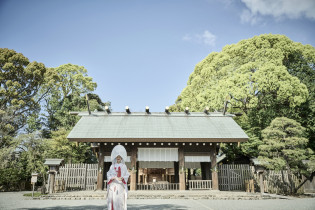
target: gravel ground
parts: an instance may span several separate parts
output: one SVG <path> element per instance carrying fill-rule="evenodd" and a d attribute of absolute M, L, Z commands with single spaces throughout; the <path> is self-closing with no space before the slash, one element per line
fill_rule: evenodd
<path fill-rule="evenodd" d="M 175 210 L 173 209 L 190 210 L 196 209 L 199 210 L 240 210 L 251 210 L 255 209 L 272 210 L 278 210 L 282 209 L 289 210 L 315 210 L 315 198 L 293 198 L 289 200 L 283 199 L 253 200 L 209 200 L 177 199 L 128 199 L 128 209 L 134 210 L 138 209 L 142 210 L 147 209 L 152 209 L 157 210 L 164 209 Z M 47 210 L 56 209 L 77 209 L 81 210 L 86 209 L 107 209 L 106 202 L 105 200 L 33 200 L 22 195 L 29 192 L 0 192 L 0 210 L 13 209 L 43 209 Z"/>

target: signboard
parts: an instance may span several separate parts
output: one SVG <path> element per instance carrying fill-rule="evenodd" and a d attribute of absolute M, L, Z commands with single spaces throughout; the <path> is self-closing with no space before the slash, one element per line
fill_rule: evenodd
<path fill-rule="evenodd" d="M 38 174 L 36 173 L 32 173 L 31 183 L 36 183 L 37 182 L 37 178 Z"/>
<path fill-rule="evenodd" d="M 31 181 L 31 183 L 36 183 L 37 181 L 37 176 L 32 176 Z"/>

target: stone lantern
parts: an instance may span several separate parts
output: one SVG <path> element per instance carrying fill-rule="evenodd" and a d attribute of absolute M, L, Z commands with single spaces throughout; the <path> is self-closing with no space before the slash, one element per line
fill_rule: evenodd
<path fill-rule="evenodd" d="M 255 172 L 259 175 L 260 185 L 260 191 L 262 195 L 264 193 L 264 189 L 263 174 L 265 170 L 265 167 L 263 166 L 261 161 L 259 160 L 257 159 L 259 158 L 252 158 L 251 161 L 253 163 L 255 170 Z"/>
<path fill-rule="evenodd" d="M 62 159 L 46 159 L 44 165 L 48 165 L 49 167 L 49 176 L 50 176 L 49 180 L 49 184 L 48 188 L 49 194 L 53 193 L 54 191 L 55 174 L 58 173 L 59 169 L 59 166 L 62 165 L 64 160 Z"/>

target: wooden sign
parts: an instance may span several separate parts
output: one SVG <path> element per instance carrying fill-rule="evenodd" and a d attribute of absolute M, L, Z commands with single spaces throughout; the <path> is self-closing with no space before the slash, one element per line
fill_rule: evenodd
<path fill-rule="evenodd" d="M 36 183 L 37 181 L 37 176 L 32 176 L 31 181 L 31 183 Z"/>
<path fill-rule="evenodd" d="M 32 173 L 31 183 L 36 183 L 37 182 L 37 178 L 38 174 L 36 173 Z"/>

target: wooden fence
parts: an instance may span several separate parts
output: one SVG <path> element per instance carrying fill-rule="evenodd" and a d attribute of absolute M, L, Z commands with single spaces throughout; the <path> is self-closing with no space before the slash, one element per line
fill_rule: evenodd
<path fill-rule="evenodd" d="M 223 191 L 245 191 L 245 182 L 247 182 L 252 179 L 253 179 L 253 174 L 254 170 L 253 167 L 246 164 L 221 164 L 223 165 L 218 165 L 218 173 L 219 189 Z"/>
<path fill-rule="evenodd" d="M 265 192 L 279 194 L 286 194 L 290 191 L 290 187 L 291 185 L 289 180 L 289 176 L 287 171 L 276 171 L 268 170 L 263 174 L 264 176 L 264 184 Z M 303 177 L 299 178 L 297 176 L 293 175 L 292 174 L 292 179 L 294 183 L 295 187 L 296 187 L 303 181 Z M 298 193 L 303 193 L 304 191 L 304 187 L 302 186 L 298 191 Z M 254 177 L 257 179 L 257 176 Z"/>
<path fill-rule="evenodd" d="M 96 185 L 98 169 L 98 164 L 67 164 L 64 166 L 59 168 L 59 172 L 55 177 L 55 192 L 60 192 L 72 190 L 94 190 Z M 223 191 L 243 191 L 254 192 L 259 190 L 259 183 L 258 175 L 255 174 L 254 167 L 244 164 L 223 164 L 218 166 L 218 173 L 219 189 Z M 290 191 L 290 184 L 287 171 L 280 171 L 278 172 L 269 170 L 264 173 L 264 186 L 265 192 L 271 193 L 284 194 Z M 179 183 L 151 183 L 149 184 L 137 184 L 137 190 L 179 190 Z M 189 189 L 211 189 L 211 180 L 189 180 Z M 293 175 L 292 178 L 294 181 L 296 187 L 304 180 Z M 303 192 L 305 188 L 301 187 L 298 192 Z M 105 182 L 104 189 L 106 189 L 106 180 Z"/>
<path fill-rule="evenodd" d="M 189 180 L 188 182 L 189 186 L 189 190 L 201 190 L 206 189 L 211 190 L 212 188 L 211 184 L 211 180 Z"/>
<path fill-rule="evenodd" d="M 260 184 L 258 174 L 255 174 L 254 167 L 244 164 L 224 164 L 218 166 L 219 189 L 223 191 L 239 191 L 256 192 L 260 190 Z M 288 173 L 287 171 L 280 171 L 266 170 L 263 175 L 264 183 L 264 191 L 268 193 L 277 194 L 287 194 L 290 190 L 290 185 Z M 296 188 L 303 180 L 303 178 L 292 175 L 292 179 Z M 298 191 L 298 193 L 304 193 L 304 187 L 301 187 Z"/>
<path fill-rule="evenodd" d="M 73 190 L 94 190 L 95 188 L 95 184 L 97 180 L 98 164 L 85 164 L 82 163 L 78 164 L 65 164 L 65 166 L 59 168 L 59 173 L 56 175 L 55 180 L 55 191 L 57 192 Z"/>

